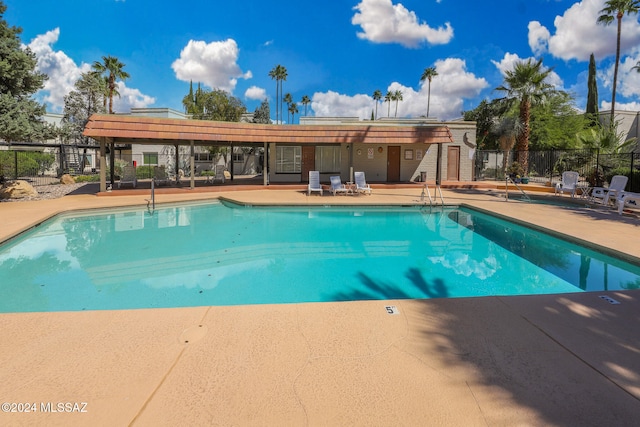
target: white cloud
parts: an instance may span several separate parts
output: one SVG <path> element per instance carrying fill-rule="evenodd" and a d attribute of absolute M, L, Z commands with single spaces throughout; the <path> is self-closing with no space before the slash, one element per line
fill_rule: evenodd
<path fill-rule="evenodd" d="M 615 111 L 631 111 L 635 112 L 640 111 L 640 102 L 630 102 L 626 103 L 622 102 L 616 102 Z M 611 110 L 611 101 L 601 101 L 600 110 L 603 111 Z"/>
<path fill-rule="evenodd" d="M 113 100 L 114 104 L 113 108 L 115 112 L 123 113 L 125 112 L 129 112 L 131 108 L 143 108 L 155 103 L 155 98 L 141 93 L 139 89 L 129 88 L 126 85 L 123 81 L 118 81 L 117 84 L 120 97 L 114 96 Z"/>
<path fill-rule="evenodd" d="M 476 97 L 488 84 L 484 78 L 479 78 L 467 71 L 465 61 L 457 58 L 449 58 L 436 61 L 435 65 L 438 75 L 432 81 L 431 87 L 430 116 L 445 120 L 459 117 L 463 109 L 463 103 L 464 99 Z M 315 93 L 311 105 L 316 115 L 320 117 L 345 116 L 356 116 L 362 119 L 370 119 L 373 110 L 375 114 L 375 103 L 371 96 L 360 94 L 351 96 L 330 91 L 325 93 Z M 398 103 L 397 117 L 418 117 L 426 115 L 428 92 L 428 82 L 423 83 L 418 91 L 411 87 L 405 86 L 397 82 L 393 82 L 383 92 L 400 90 L 404 99 Z M 378 118 L 390 116 L 395 118 L 396 102 L 388 103 L 383 102 L 378 105 Z"/>
<path fill-rule="evenodd" d="M 378 43 L 398 43 L 406 47 L 417 47 L 424 42 L 431 44 L 447 44 L 453 37 L 453 29 L 448 22 L 438 28 L 432 28 L 425 22 L 419 20 L 415 12 L 409 10 L 399 3 L 394 5 L 391 0 L 363 0 L 353 8 L 357 11 L 352 18 L 352 24 L 360 26 L 363 31 L 356 34 L 359 38 Z"/>
<path fill-rule="evenodd" d="M 375 107 L 372 99 L 369 95 L 359 94 L 352 96 L 337 93 L 332 91 L 324 93 L 315 93 L 312 98 L 311 107 L 318 117 L 352 117 L 356 116 L 362 119 L 370 118 L 372 109 Z"/>
<path fill-rule="evenodd" d="M 529 44 L 536 56 L 546 51 L 545 45 L 553 56 L 566 60 L 576 59 L 582 61 L 587 61 L 591 53 L 600 58 L 615 55 L 617 26 L 616 21 L 607 26 L 596 23 L 605 4 L 605 0 L 584 0 L 574 3 L 562 16 L 556 16 L 554 22 L 555 34 L 551 35 L 549 30 L 535 21 L 529 24 Z M 640 43 L 640 24 L 635 16 L 625 16 L 622 21 L 621 42 L 621 51 L 624 53 Z"/>
<path fill-rule="evenodd" d="M 238 78 L 250 79 L 253 75 L 250 71 L 243 73 L 237 63 L 239 52 L 237 44 L 232 38 L 225 41 L 207 43 L 203 41 L 190 40 L 180 53 L 180 57 L 171 64 L 176 76 L 179 80 L 201 82 L 211 88 L 220 89 L 233 94 Z"/>
<path fill-rule="evenodd" d="M 246 90 L 244 95 L 246 99 L 258 100 L 262 100 L 260 101 L 267 99 L 266 89 L 255 86 L 252 86 Z"/>
<path fill-rule="evenodd" d="M 507 71 L 513 70 L 516 62 L 531 60 L 536 61 L 538 60 L 535 58 L 521 58 L 516 54 L 512 54 L 507 52 L 501 61 L 499 62 L 492 60 L 491 61 L 501 73 L 504 77 Z M 559 89 L 563 88 L 564 83 L 560 76 L 556 72 L 552 71 L 547 77 L 546 82 L 550 84 Z M 546 70 L 549 68 L 543 65 L 541 69 Z"/>
<path fill-rule="evenodd" d="M 74 85 L 83 73 L 91 70 L 91 64 L 83 63 L 79 66 L 68 56 L 62 51 L 54 51 L 52 45 L 57 43 L 61 31 L 57 28 L 42 35 L 39 35 L 30 42 L 28 46 L 35 54 L 37 62 L 36 70 L 45 74 L 49 77 L 45 82 L 44 88 L 37 93 L 37 97 L 48 106 L 46 111 L 60 113 L 64 110 L 64 97 L 74 89 Z M 131 107 L 146 107 L 154 103 L 155 99 L 143 94 L 137 89 L 127 88 L 123 82 L 117 82 L 122 99 L 114 98 L 114 110 L 127 113 Z"/>
<path fill-rule="evenodd" d="M 536 55 L 540 55 L 546 52 L 548 48 L 548 43 L 550 36 L 548 29 L 540 24 L 540 22 L 536 21 L 531 21 L 528 25 L 529 32 L 528 37 L 529 45 L 532 51 Z"/>
<path fill-rule="evenodd" d="M 68 94 L 74 87 L 75 83 L 82 73 L 90 70 L 90 64 L 84 64 L 79 66 L 62 51 L 54 51 L 51 46 L 58 41 L 61 29 L 57 28 L 36 37 L 29 43 L 28 47 L 35 53 L 37 62 L 36 70 L 45 74 L 49 77 L 45 82 L 44 87 L 37 95 L 47 106 L 48 112 L 62 112 L 64 105 L 64 96 Z"/>

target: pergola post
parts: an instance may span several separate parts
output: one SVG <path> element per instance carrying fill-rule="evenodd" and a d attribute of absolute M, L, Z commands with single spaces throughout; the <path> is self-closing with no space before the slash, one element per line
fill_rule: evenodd
<path fill-rule="evenodd" d="M 106 159 L 106 144 L 104 138 L 100 138 L 99 160 L 100 168 L 100 192 L 106 192 L 106 168 L 107 164 Z"/>
<path fill-rule="evenodd" d="M 114 139 L 110 137 L 110 178 L 111 186 L 112 190 L 115 184 L 115 146 Z"/>
<path fill-rule="evenodd" d="M 176 183 L 178 183 L 180 178 L 179 175 L 179 144 L 175 144 L 175 171 Z"/>
<path fill-rule="evenodd" d="M 190 142 L 190 172 L 191 170 L 190 177 L 190 188 L 193 189 L 195 188 L 195 157 L 194 146 L 194 142 L 192 139 Z"/>

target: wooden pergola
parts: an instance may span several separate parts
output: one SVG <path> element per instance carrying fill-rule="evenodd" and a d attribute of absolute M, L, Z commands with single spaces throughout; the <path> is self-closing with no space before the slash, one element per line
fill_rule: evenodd
<path fill-rule="evenodd" d="M 269 143 L 288 144 L 311 144 L 315 145 L 334 144 L 351 144 L 356 143 L 380 145 L 385 144 L 438 144 L 438 166 L 440 162 L 441 144 L 454 142 L 448 127 L 437 124 L 413 126 L 402 126 L 373 122 L 366 124 L 324 125 L 281 125 L 160 118 L 110 114 L 112 115 L 91 115 L 83 134 L 100 142 L 100 165 L 106 164 L 106 146 L 110 144 L 111 160 L 112 165 L 115 144 L 127 144 L 191 146 L 191 186 L 194 187 L 194 147 L 226 144 L 253 145 L 264 145 L 265 153 Z M 100 167 L 100 191 L 106 191 L 106 168 Z M 264 174 L 264 184 L 267 185 L 267 174 Z"/>

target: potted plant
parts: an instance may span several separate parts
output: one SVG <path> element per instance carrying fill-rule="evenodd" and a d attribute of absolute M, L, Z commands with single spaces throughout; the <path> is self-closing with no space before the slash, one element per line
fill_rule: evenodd
<path fill-rule="evenodd" d="M 524 169 L 520 163 L 518 162 L 513 162 L 509 167 L 507 170 L 507 174 L 510 178 L 510 179 L 516 183 L 520 183 L 524 174 Z M 528 179 L 527 177 L 527 181 L 528 183 Z"/>

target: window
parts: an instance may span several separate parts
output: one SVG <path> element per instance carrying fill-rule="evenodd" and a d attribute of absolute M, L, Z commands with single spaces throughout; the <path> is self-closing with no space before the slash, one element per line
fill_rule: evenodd
<path fill-rule="evenodd" d="M 323 173 L 340 172 L 341 168 L 341 150 L 340 146 L 317 146 L 315 150 L 315 163 L 316 169 Z"/>
<path fill-rule="evenodd" d="M 244 162 L 244 153 L 240 152 L 236 153 L 233 153 L 233 161 L 236 162 Z"/>
<path fill-rule="evenodd" d="M 159 153 L 156 152 L 152 153 L 143 153 L 143 164 L 146 165 L 158 165 L 158 154 Z"/>
<path fill-rule="evenodd" d="M 276 173 L 301 173 L 301 146 L 278 146 L 276 153 Z"/>

